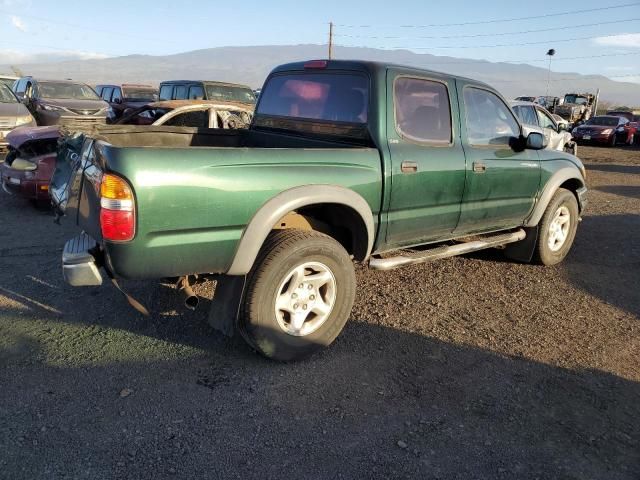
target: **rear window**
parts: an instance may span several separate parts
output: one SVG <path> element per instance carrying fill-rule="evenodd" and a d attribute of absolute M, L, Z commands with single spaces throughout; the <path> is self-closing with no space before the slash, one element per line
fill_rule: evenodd
<path fill-rule="evenodd" d="M 367 76 L 356 74 L 316 73 L 301 73 L 295 74 L 277 75 L 271 78 L 261 92 L 258 114 L 274 116 L 335 122 L 366 123 L 368 114 L 369 84 Z"/>

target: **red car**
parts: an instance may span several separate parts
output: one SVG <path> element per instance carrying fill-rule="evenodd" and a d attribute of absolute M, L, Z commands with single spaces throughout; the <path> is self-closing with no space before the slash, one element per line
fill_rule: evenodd
<path fill-rule="evenodd" d="M 9 151 L 4 161 L 0 165 L 0 178 L 3 188 L 7 193 L 22 196 L 42 205 L 50 203 L 49 190 L 49 183 L 55 168 L 57 143 L 60 133 L 57 126 L 34 128 L 27 127 L 14 129 L 5 137 L 9 145 Z"/>
<path fill-rule="evenodd" d="M 636 124 L 623 117 L 608 115 L 602 115 L 591 118 L 583 124 L 573 129 L 572 134 L 575 141 L 579 144 L 592 143 L 605 144 L 609 146 L 614 147 L 619 144 L 633 144 L 635 135 L 637 130 Z"/>

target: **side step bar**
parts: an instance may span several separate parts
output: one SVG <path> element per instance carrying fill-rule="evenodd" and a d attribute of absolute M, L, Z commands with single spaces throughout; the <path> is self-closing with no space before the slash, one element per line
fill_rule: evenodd
<path fill-rule="evenodd" d="M 494 235 L 490 235 L 477 240 L 454 245 L 437 247 L 423 252 L 413 252 L 403 255 L 386 258 L 370 258 L 369 267 L 376 270 L 389 270 L 407 265 L 418 264 L 464 254 L 479 250 L 501 246 L 523 240 L 526 236 L 526 232 L 522 228 L 517 231 L 505 234 Z"/>

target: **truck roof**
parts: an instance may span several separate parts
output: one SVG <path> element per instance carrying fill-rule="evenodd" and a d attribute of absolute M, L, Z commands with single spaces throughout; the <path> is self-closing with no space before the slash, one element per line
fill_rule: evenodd
<path fill-rule="evenodd" d="M 270 73 L 299 70 L 305 70 L 309 72 L 310 68 L 305 66 L 313 63 L 319 65 L 325 64 L 326 66 L 311 67 L 320 70 L 349 70 L 362 71 L 371 74 L 377 73 L 392 68 L 411 74 L 427 75 L 432 74 L 463 80 L 466 82 L 493 89 L 490 85 L 470 78 L 443 72 L 411 66 L 399 64 L 382 62 L 357 60 L 339 60 L 316 59 L 300 62 L 294 62 L 278 66 Z"/>

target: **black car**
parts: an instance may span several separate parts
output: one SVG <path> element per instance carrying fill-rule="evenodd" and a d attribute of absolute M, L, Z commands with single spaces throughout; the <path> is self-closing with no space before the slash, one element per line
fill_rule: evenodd
<path fill-rule="evenodd" d="M 150 85 L 140 84 L 132 84 L 106 85 L 102 84 L 96 86 L 96 90 L 103 100 L 109 103 L 110 107 L 108 118 L 109 122 L 115 122 L 126 113 L 150 103 L 158 100 L 158 89 Z"/>

